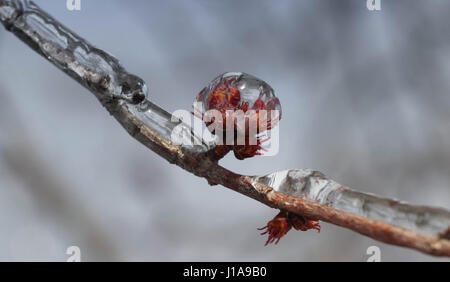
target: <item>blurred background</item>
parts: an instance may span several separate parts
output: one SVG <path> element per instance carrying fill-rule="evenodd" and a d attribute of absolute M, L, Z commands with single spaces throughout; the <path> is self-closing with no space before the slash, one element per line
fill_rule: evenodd
<path fill-rule="evenodd" d="M 129 71 L 142 77 L 149 84 L 151 100 L 170 112 L 180 109 L 190 109 L 195 95 L 214 77 L 226 71 L 243 71 L 263 79 L 273 87 L 283 106 L 283 118 L 280 124 L 280 153 L 273 157 L 259 157 L 238 162 L 231 153 L 221 163 L 226 167 L 242 174 L 261 175 L 290 168 L 313 168 L 321 171 L 342 184 L 360 190 L 419 204 L 450 208 L 450 2 L 443 0 L 381 0 L 382 11 L 367 11 L 366 1 L 236 0 L 81 0 L 81 11 L 68 11 L 65 0 L 34 1 L 66 25 L 95 45 L 117 56 Z M 383 244 L 350 231 L 322 222 L 322 232 L 291 232 L 277 245 L 264 247 L 265 239 L 256 229 L 265 225 L 278 212 L 255 201 L 222 187 L 210 187 L 206 181 L 168 163 L 130 137 L 90 93 L 42 58 L 1 27 L 0 32 L 0 261 L 66 261 L 66 248 L 73 245 L 81 247 L 81 260 L 171 261 L 365 261 L 367 247 L 374 245 L 380 247 L 382 261 L 441 260 L 410 250 Z"/>

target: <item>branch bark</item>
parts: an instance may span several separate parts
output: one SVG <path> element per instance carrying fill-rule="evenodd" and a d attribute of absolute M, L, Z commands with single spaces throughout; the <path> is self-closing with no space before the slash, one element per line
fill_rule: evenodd
<path fill-rule="evenodd" d="M 285 171 L 259 177 L 236 174 L 220 166 L 213 152 L 215 145 L 205 141 L 194 133 L 190 127 L 173 118 L 170 114 L 148 100 L 146 83 L 141 79 L 127 72 L 114 57 L 90 44 L 54 19 L 32 2 L 16 0 L 0 0 L 0 20 L 6 28 L 34 50 L 91 91 L 106 109 L 125 129 L 131 136 L 168 161 L 200 177 L 206 178 L 211 185 L 219 184 L 258 201 L 270 207 L 288 211 L 337 225 L 389 244 L 410 248 L 435 256 L 450 256 L 450 242 L 447 237 L 450 224 L 450 212 L 439 208 L 415 206 L 389 199 L 381 198 L 349 189 L 329 179 L 319 172 L 306 169 Z M 181 127 L 185 138 L 197 140 L 199 145 L 189 146 L 178 145 L 171 141 L 171 133 L 175 127 Z"/>

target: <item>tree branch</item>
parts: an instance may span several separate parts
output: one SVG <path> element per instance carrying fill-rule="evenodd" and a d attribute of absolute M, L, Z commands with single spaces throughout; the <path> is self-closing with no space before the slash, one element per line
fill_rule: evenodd
<path fill-rule="evenodd" d="M 220 166 L 213 152 L 215 144 L 206 142 L 194 133 L 188 125 L 182 123 L 147 99 L 147 88 L 143 80 L 127 72 L 114 57 L 103 51 L 96 48 L 58 22 L 32 2 L 15 0 L 0 0 L 0 20 L 5 27 L 33 49 L 92 92 L 109 112 L 127 131 L 133 137 L 166 160 L 200 177 L 206 178 L 211 185 L 220 184 L 273 208 L 284 210 L 337 225 L 389 244 L 415 249 L 431 255 L 450 257 L 450 243 L 449 239 L 450 212 L 439 208 L 416 206 L 355 191 L 341 185 L 327 178 L 319 172 L 307 169 L 283 171 L 260 177 L 236 174 Z M 171 140 L 171 133 L 176 126 L 181 126 L 184 138 L 196 139 L 200 145 L 187 146 L 174 144 Z"/>

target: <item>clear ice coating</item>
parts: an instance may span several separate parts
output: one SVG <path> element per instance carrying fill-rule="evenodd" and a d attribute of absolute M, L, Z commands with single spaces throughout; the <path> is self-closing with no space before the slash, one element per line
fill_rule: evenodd
<path fill-rule="evenodd" d="M 157 132 L 160 137 L 168 141 L 173 142 L 173 135 L 176 131 L 177 141 L 183 148 L 195 153 L 200 153 L 209 151 L 216 145 L 214 141 L 208 142 L 202 139 L 201 135 L 197 134 L 189 125 L 147 100 L 145 100 L 138 105 L 129 104 L 125 105 L 130 113 L 137 119 L 156 132 Z"/>
<path fill-rule="evenodd" d="M 281 115 L 282 111 L 279 99 L 275 96 L 274 91 L 266 82 L 246 73 L 238 72 L 227 72 L 217 77 L 197 95 L 194 104 L 194 113 L 200 117 L 210 110 L 217 110 L 223 114 L 228 110 L 242 110 L 245 115 L 251 115 L 252 110 L 257 111 L 264 110 L 268 111 L 268 122 L 270 123 L 271 119 L 281 119 Z M 271 116 L 271 111 L 275 111 L 278 116 Z"/>
<path fill-rule="evenodd" d="M 200 144 L 189 148 L 193 153 L 199 153 L 210 150 L 214 144 L 206 144 L 188 126 L 151 102 L 147 98 L 148 89 L 145 83 L 141 78 L 129 73 L 124 69 L 116 58 L 106 52 L 95 47 L 57 21 L 31 1 L 25 0 L 0 0 L 0 19 L 4 26 L 36 51 L 91 91 L 108 110 L 117 110 L 109 108 L 111 100 L 119 100 L 121 107 L 132 113 L 135 118 L 158 134 L 158 138 L 170 143 L 172 130 L 177 127 L 182 133 L 183 138 L 195 140 L 195 144 Z"/>
<path fill-rule="evenodd" d="M 271 187 L 276 191 L 302 198 L 328 206 L 341 211 L 353 213 L 368 218 L 382 221 L 411 230 L 428 234 L 441 234 L 450 228 L 450 212 L 444 209 L 424 206 L 416 206 L 390 199 L 378 197 L 374 195 L 356 191 L 342 185 L 328 178 L 320 172 L 309 169 L 295 169 L 293 170 L 286 170 L 255 178 L 255 180 Z"/>
<path fill-rule="evenodd" d="M 111 55 L 95 47 L 56 21 L 31 1 L 0 0 L 0 18 L 3 24 L 26 43 L 54 64 L 93 92 L 102 101 L 113 99 L 122 99 L 135 104 L 142 102 L 147 96 L 147 87 L 142 79 L 126 72 L 120 64 L 118 60 Z"/>
<path fill-rule="evenodd" d="M 5 25 L 6 26 L 13 20 L 18 16 L 22 8 L 21 3 L 17 1 L 7 0 L 1 0 L 0 3 L 0 19 Z"/>

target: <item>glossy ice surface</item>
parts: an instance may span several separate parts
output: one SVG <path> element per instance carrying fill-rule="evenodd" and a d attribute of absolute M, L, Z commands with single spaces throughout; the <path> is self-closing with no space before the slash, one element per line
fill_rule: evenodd
<path fill-rule="evenodd" d="M 281 118 L 281 105 L 279 99 L 275 96 L 274 91 L 267 83 L 251 75 L 240 72 L 227 72 L 217 77 L 197 95 L 194 106 L 194 109 L 197 115 L 213 109 L 217 110 L 223 113 L 228 110 L 241 110 L 247 115 L 251 115 L 251 110 L 257 111 L 264 110 L 269 111 L 269 116 L 271 111 L 277 111 L 279 119 Z"/>

